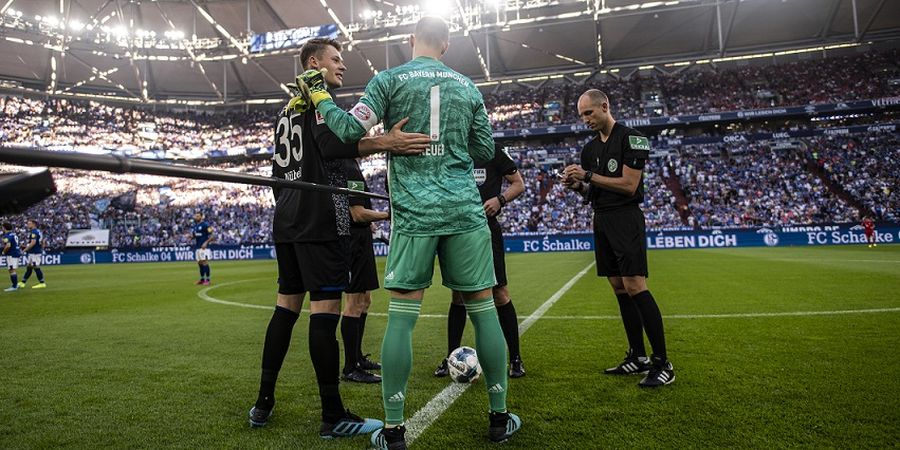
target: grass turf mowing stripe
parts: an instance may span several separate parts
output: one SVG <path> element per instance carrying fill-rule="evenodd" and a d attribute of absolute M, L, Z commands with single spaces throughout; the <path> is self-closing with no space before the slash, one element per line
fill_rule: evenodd
<path fill-rule="evenodd" d="M 410 418 L 406 424 L 407 431 L 406 436 L 407 444 L 411 444 L 445 411 L 464 393 L 471 384 L 451 383 Z M 557 302 L 579 280 L 595 265 L 593 261 L 574 276 L 522 322 L 519 326 L 520 337 Z"/>

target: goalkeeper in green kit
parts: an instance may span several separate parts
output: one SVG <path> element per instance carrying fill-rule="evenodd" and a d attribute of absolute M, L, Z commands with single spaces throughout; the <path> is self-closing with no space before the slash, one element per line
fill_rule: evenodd
<path fill-rule="evenodd" d="M 412 332 L 419 314 L 424 291 L 432 283 L 434 256 L 437 252 L 445 287 L 464 293 L 466 308 L 475 328 L 477 352 L 484 371 L 489 399 L 489 438 L 496 442 L 506 441 L 521 427 L 521 419 L 506 410 L 507 379 L 505 342 L 492 297 L 492 287 L 496 284 L 492 261 L 491 237 L 473 173 L 473 159 L 490 160 L 494 155 L 492 132 L 481 94 L 470 79 L 450 69 L 439 60 L 449 46 L 449 27 L 441 18 L 426 17 L 419 21 L 410 40 L 413 48 L 413 61 L 379 73 L 369 82 L 363 98 L 348 113 L 337 107 L 325 89 L 321 72 L 310 70 L 298 77 L 298 84 L 306 84 L 309 97 L 331 130 L 344 142 L 357 141 L 380 121 L 388 128 L 405 117 L 411 118 L 406 129 L 428 134 L 431 138 L 430 149 L 417 156 L 390 156 L 388 178 L 392 212 L 392 233 L 384 284 L 391 294 L 387 327 L 382 347 L 382 388 L 386 427 L 373 433 L 372 442 L 377 449 L 405 449 L 404 404 L 412 362 Z"/>

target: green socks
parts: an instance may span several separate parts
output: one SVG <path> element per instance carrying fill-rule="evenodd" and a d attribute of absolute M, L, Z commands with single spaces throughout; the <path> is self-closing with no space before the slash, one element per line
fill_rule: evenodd
<path fill-rule="evenodd" d="M 496 412 L 506 412 L 507 377 L 506 364 L 507 359 L 505 339 L 499 321 L 497 311 L 492 298 L 468 301 L 465 305 L 475 330 L 476 340 L 476 350 L 485 376 L 491 411 Z"/>
<path fill-rule="evenodd" d="M 388 313 L 388 321 L 382 345 L 381 357 L 382 371 L 382 392 L 386 421 L 386 425 L 402 425 L 404 417 L 404 407 L 408 380 L 412 365 L 412 332 L 420 312 L 421 301 L 391 298 Z"/>

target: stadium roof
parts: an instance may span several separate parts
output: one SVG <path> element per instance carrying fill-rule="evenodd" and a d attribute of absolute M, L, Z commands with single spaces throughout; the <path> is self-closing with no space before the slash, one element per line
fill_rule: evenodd
<path fill-rule="evenodd" d="M 344 55 L 349 70 L 344 79 L 346 91 L 358 91 L 376 71 L 408 61 L 411 53 L 405 38 L 421 14 L 442 14 L 452 22 L 451 46 L 444 62 L 477 81 L 558 73 L 586 75 L 605 68 L 641 66 L 794 49 L 895 39 L 900 36 L 900 2 L 883 0 L 690 0 L 649 2 L 621 0 L 41 0 L 0 0 L 0 61 L 0 88 L 61 94 L 113 95 L 138 102 L 180 99 L 236 102 L 283 97 L 281 83 L 291 81 L 297 69 L 296 49 L 252 54 L 248 48 L 249 32 L 259 33 L 336 23 L 346 47 Z"/>

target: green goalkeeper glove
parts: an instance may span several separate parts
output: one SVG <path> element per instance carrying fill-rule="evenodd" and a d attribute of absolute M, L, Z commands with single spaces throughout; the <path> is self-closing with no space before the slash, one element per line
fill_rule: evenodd
<path fill-rule="evenodd" d="M 324 80 L 324 75 L 328 71 L 324 68 L 320 70 L 310 69 L 297 76 L 295 80 L 298 86 L 306 85 L 309 93 L 309 99 L 315 108 L 321 101 L 333 99 L 327 91 L 327 87 Z"/>

